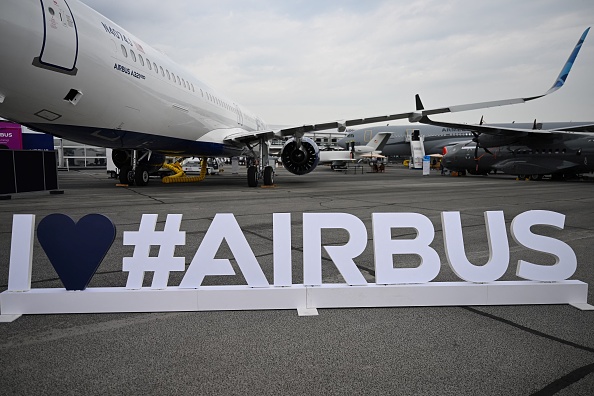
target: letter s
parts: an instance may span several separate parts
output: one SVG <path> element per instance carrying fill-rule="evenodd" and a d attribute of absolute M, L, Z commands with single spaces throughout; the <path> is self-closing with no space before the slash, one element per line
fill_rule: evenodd
<path fill-rule="evenodd" d="M 550 225 L 558 229 L 563 229 L 565 219 L 565 215 L 556 212 L 540 210 L 532 210 L 520 214 L 513 219 L 510 229 L 513 239 L 518 243 L 532 250 L 538 251 L 550 254 L 555 257 L 555 263 L 550 266 L 540 265 L 521 260 L 518 261 L 516 275 L 525 279 L 539 281 L 559 281 L 564 280 L 572 276 L 577 268 L 577 259 L 575 253 L 570 246 L 559 240 L 549 237 L 533 234 L 530 229 L 535 224 Z"/>

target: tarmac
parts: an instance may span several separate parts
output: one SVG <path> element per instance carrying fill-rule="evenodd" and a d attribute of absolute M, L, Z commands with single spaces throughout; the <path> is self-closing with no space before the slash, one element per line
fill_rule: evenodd
<path fill-rule="evenodd" d="M 317 316 L 301 316 L 290 310 L 25 315 L 10 323 L 0 323 L 0 393 L 4 395 L 104 394 L 283 395 L 395 394 L 400 395 L 590 395 L 594 394 L 594 311 L 581 311 L 569 305 L 508 305 L 500 306 L 471 306 L 319 309 Z M 12 199 L 0 201 L 0 291 L 7 290 L 12 221 L 13 214 L 36 214 L 37 223 L 51 213 L 64 213 L 76 220 L 92 212 L 108 216 L 117 227 L 116 239 L 88 287 L 125 286 L 127 273 L 122 272 L 122 257 L 131 257 L 134 247 L 123 245 L 123 231 L 137 231 L 142 214 L 157 214 L 162 225 L 167 214 L 183 214 L 182 230 L 186 231 L 186 246 L 176 248 L 176 255 L 185 257 L 187 268 L 216 213 L 234 213 L 268 280 L 272 282 L 272 213 L 292 213 L 293 282 L 303 282 L 302 214 L 335 212 L 355 215 L 371 230 L 372 213 L 417 212 L 429 218 L 436 229 L 432 247 L 438 252 L 442 267 L 434 282 L 460 281 L 446 263 L 440 214 L 445 211 L 460 211 L 467 258 L 477 266 L 486 263 L 489 257 L 484 211 L 503 210 L 508 228 L 515 215 L 534 209 L 554 211 L 566 215 L 564 228 L 537 226 L 535 232 L 563 241 L 574 250 L 579 264 L 572 279 L 588 283 L 588 302 L 594 305 L 594 182 L 590 180 L 563 181 L 520 181 L 505 175 L 451 177 L 432 170 L 430 175 L 393 165 L 383 173 L 341 173 L 322 167 L 307 175 L 296 176 L 278 168 L 274 187 L 248 188 L 244 168 L 235 176 L 230 168 L 197 184 L 163 184 L 155 178 L 145 187 L 120 187 L 101 170 L 59 172 L 59 185 L 65 194 L 51 195 L 47 192 L 15 194 Z M 34 242 L 32 288 L 59 288 L 63 286 L 38 241 Z M 509 238 L 511 262 L 502 280 L 517 281 L 516 264 L 519 259 L 552 265 L 552 256 L 523 247 Z M 372 235 L 370 231 L 367 249 L 355 261 L 366 280 L 375 282 Z M 341 283 L 343 279 L 323 249 L 323 282 Z M 207 276 L 205 285 L 245 285 L 243 276 Z M 323 232 L 323 245 L 343 245 L 349 240 L 346 231 Z M 230 250 L 223 244 L 216 258 L 229 258 L 237 269 Z M 406 266 L 418 266 L 418 256 L 406 255 Z M 182 276 L 172 273 L 169 284 L 178 284 Z M 412 230 L 404 237 L 415 238 Z"/>

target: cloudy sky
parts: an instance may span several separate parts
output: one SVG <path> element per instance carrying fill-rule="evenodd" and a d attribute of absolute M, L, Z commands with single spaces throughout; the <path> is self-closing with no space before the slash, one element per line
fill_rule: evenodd
<path fill-rule="evenodd" d="M 382 115 L 414 110 L 414 94 L 419 93 L 427 108 L 541 94 L 551 86 L 582 32 L 594 23 L 594 0 L 406 0 L 168 0 L 82 0 L 87 4 L 147 43 L 160 50 L 191 71 L 195 76 L 261 116 L 267 123 L 289 125 Z M 551 96 L 527 104 L 440 116 L 441 120 L 476 123 L 483 114 L 487 122 L 532 121 L 594 121 L 594 30 L 587 38 L 565 87 Z"/>

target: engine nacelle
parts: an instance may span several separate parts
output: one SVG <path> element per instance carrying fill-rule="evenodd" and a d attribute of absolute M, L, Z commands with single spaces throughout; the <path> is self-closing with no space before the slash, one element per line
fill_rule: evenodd
<path fill-rule="evenodd" d="M 147 168 L 150 173 L 158 171 L 162 166 L 166 159 L 166 157 L 164 154 L 152 152 L 150 158 L 146 157 L 139 161 L 139 165 Z"/>
<path fill-rule="evenodd" d="M 478 138 L 474 138 L 473 141 L 475 141 L 478 139 L 479 146 L 482 148 L 488 148 L 504 146 L 514 144 L 519 140 L 521 136 L 513 135 L 515 136 L 503 136 L 495 135 L 481 134 Z"/>
<path fill-rule="evenodd" d="M 311 139 L 306 137 L 302 137 L 300 146 L 295 138 L 289 139 L 285 144 L 280 154 L 283 166 L 291 173 L 299 175 L 303 175 L 308 173 L 315 169 L 319 162 L 319 149 L 315 142 Z"/>
<path fill-rule="evenodd" d="M 159 170 L 165 161 L 165 155 L 159 153 L 151 152 L 150 157 L 148 156 L 144 157 L 138 164 L 146 169 L 150 172 L 154 172 Z M 116 167 L 120 169 L 132 166 L 131 158 L 131 154 L 132 154 L 130 150 L 114 149 L 112 152 L 112 159 Z"/>

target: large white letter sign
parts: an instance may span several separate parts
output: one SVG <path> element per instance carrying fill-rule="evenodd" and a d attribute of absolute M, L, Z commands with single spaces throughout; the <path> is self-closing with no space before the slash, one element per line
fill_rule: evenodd
<path fill-rule="evenodd" d="M 133 257 L 123 257 L 123 271 L 129 272 L 126 289 L 141 289 L 145 272 L 154 272 L 151 289 L 163 289 L 167 288 L 170 271 L 183 271 L 185 267 L 185 257 L 174 257 L 176 245 L 185 246 L 185 232 L 180 230 L 182 214 L 168 214 L 163 231 L 156 231 L 158 214 L 143 214 L 141 220 L 139 231 L 128 231 L 123 233 L 123 245 L 135 245 Z M 159 246 L 158 257 L 150 257 L 150 246 Z"/>
<path fill-rule="evenodd" d="M 533 234 L 530 229 L 534 225 L 550 225 L 558 229 L 563 229 L 564 225 L 565 215 L 556 212 L 540 210 L 532 210 L 517 215 L 512 222 L 511 227 L 511 233 L 514 240 L 518 243 L 532 250 L 548 253 L 555 257 L 555 261 L 554 265 L 548 266 L 540 265 L 521 260 L 518 261 L 516 275 L 522 278 L 537 281 L 559 281 L 564 280 L 573 275 L 577 267 L 577 259 L 573 250 L 565 243 L 556 239 L 540 235 Z"/>
<path fill-rule="evenodd" d="M 441 267 L 440 259 L 436 251 L 428 245 L 434 240 L 434 229 L 430 220 L 424 215 L 413 213 L 372 213 L 376 282 L 377 284 L 422 283 L 429 282 L 437 276 Z M 415 254 L 421 257 L 421 264 L 415 268 L 394 268 L 393 261 L 393 256 L 398 254 Z M 416 239 L 398 240 L 392 240 L 391 228 L 414 228 L 417 232 Z"/>
<path fill-rule="evenodd" d="M 450 266 L 457 276 L 466 281 L 478 283 L 492 282 L 503 276 L 508 267 L 510 258 L 506 227 L 503 211 L 486 211 L 484 215 L 487 231 L 487 236 L 489 248 L 489 259 L 487 263 L 481 266 L 474 265 L 468 261 L 465 253 L 461 223 L 460 212 L 442 212 L 441 216 L 443 228 L 443 235 L 445 251 L 448 262 Z"/>
<path fill-rule="evenodd" d="M 365 222 L 348 213 L 303 213 L 303 284 L 292 284 L 292 226 L 290 213 L 273 213 L 272 218 L 274 287 L 270 285 L 234 215 L 217 214 L 208 228 L 179 286 L 168 285 L 169 272 L 185 270 L 185 257 L 175 257 L 176 246 L 186 245 L 185 231 L 180 230 L 182 214 L 168 215 L 162 231 L 156 231 L 157 215 L 143 215 L 138 231 L 123 232 L 123 245 L 134 245 L 134 257 L 123 257 L 123 269 L 129 273 L 126 287 L 86 287 L 95 272 L 97 261 L 89 263 L 73 282 L 51 261 L 65 288 L 31 288 L 32 264 L 35 215 L 14 216 L 8 289 L 0 294 L 0 323 L 12 321 L 23 314 L 124 312 L 159 312 L 233 310 L 296 309 L 300 315 L 317 314 L 317 308 L 396 307 L 543 304 L 569 304 L 581 310 L 594 310 L 594 306 L 588 304 L 588 284 L 578 280 L 566 280 L 576 271 L 577 257 L 567 244 L 551 237 L 535 234 L 541 229 L 533 226 L 553 226 L 546 235 L 560 234 L 566 217 L 556 212 L 534 210 L 517 215 L 511 224 L 511 234 L 518 245 L 532 250 L 532 257 L 543 257 L 541 265 L 519 260 L 516 275 L 529 280 L 513 281 L 498 280 L 509 266 L 510 250 L 504 215 L 501 211 L 484 212 L 484 216 L 490 252 L 486 265 L 472 265 L 466 257 L 459 211 L 442 213 L 444 245 L 449 266 L 463 281 L 432 282 L 441 270 L 440 257 L 432 245 L 436 233 L 429 217 L 416 213 L 372 213 L 372 222 L 375 283 L 368 282 L 354 262 L 367 249 L 369 233 Z M 53 214 L 43 219 L 37 228 L 37 238 L 49 259 L 70 254 L 75 258 L 64 271 L 76 272 L 81 263 L 79 255 L 60 243 L 76 239 L 71 232 L 64 237 L 64 221 L 76 225 L 67 215 Z M 81 219 L 83 227 L 76 232 L 82 234 L 89 229 L 95 231 L 86 239 L 97 243 L 86 248 L 85 254 L 102 258 L 115 236 L 115 225 L 104 216 L 95 214 Z M 247 285 L 201 285 L 207 275 L 237 275 L 244 275 Z M 322 246 L 346 282 L 333 279 L 322 283 Z M 143 287 L 145 272 L 154 272 L 152 287 Z M 49 244 L 42 242 L 58 231 L 63 238 Z M 222 255 L 219 251 L 224 243 L 230 248 L 232 256 Z M 151 257 L 152 247 L 159 248 L 158 257 Z M 82 221 L 92 216 L 90 226 Z"/>
<path fill-rule="evenodd" d="M 291 213 L 273 213 L 273 255 L 274 283 L 275 286 L 290 286 L 292 283 L 292 265 L 291 242 Z"/>
<path fill-rule="evenodd" d="M 303 233 L 304 285 L 322 285 L 322 277 L 321 236 L 321 230 L 325 228 L 341 228 L 347 230 L 349 234 L 349 241 L 344 246 L 324 246 L 330 257 L 346 281 L 350 285 L 367 285 L 366 281 L 354 262 L 353 258 L 357 257 L 365 250 L 367 243 L 367 232 L 364 223 L 354 215 L 342 213 L 303 213 Z"/>
<path fill-rule="evenodd" d="M 33 256 L 34 237 L 35 225 L 35 215 L 29 214 L 22 215 L 16 214 L 13 217 L 13 222 L 11 242 L 10 259 L 8 286 L 8 291 L 28 291 L 31 287 L 32 264 Z"/>
<path fill-rule="evenodd" d="M 249 286 L 256 287 L 268 287 L 269 284 L 253 252 L 239 226 L 233 214 L 216 214 L 199 247 L 185 275 L 180 284 L 179 288 L 196 288 L 201 285 L 205 276 L 210 275 L 236 275 L 229 259 L 215 259 L 216 254 L 222 242 L 226 240 L 233 255 Z"/>

